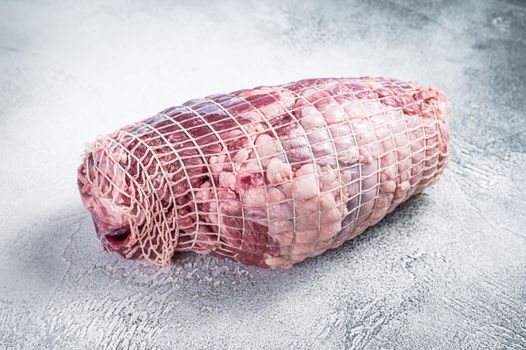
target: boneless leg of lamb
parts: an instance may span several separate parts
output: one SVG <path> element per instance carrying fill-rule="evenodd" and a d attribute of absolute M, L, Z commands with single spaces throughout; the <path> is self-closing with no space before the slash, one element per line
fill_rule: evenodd
<path fill-rule="evenodd" d="M 144 259 L 160 265 L 170 264 L 175 251 L 187 251 L 228 257 L 242 263 L 274 268 L 287 267 L 340 245 L 379 221 L 399 204 L 437 180 L 447 164 L 449 108 L 445 94 L 437 89 L 391 79 L 364 77 L 360 78 L 310 79 L 283 85 L 257 88 L 192 100 L 98 139 L 90 146 L 78 171 L 78 184 L 84 206 L 91 212 L 98 236 L 108 250 L 120 252 L 124 257 Z"/>

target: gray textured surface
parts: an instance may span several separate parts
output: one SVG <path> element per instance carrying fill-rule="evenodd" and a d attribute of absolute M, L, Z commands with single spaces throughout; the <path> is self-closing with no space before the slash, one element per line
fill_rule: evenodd
<path fill-rule="evenodd" d="M 129 2 L 0 2 L 0 349 L 85 349 L 230 348 L 425 349 L 526 348 L 526 93 L 526 4 L 519 1 L 393 1 L 222 3 L 195 2 L 186 4 L 152 0 Z M 159 269 L 103 252 L 77 194 L 75 173 L 85 141 L 190 98 L 262 84 L 280 83 L 313 76 L 353 76 L 380 75 L 417 80 L 440 87 L 448 93 L 454 107 L 452 160 L 442 183 L 411 200 L 371 230 L 340 248 L 287 271 L 261 270 L 218 259 L 182 254 L 171 269 Z"/>

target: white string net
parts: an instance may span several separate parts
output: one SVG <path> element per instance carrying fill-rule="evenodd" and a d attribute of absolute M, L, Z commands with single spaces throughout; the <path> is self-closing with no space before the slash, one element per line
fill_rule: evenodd
<path fill-rule="evenodd" d="M 449 106 L 445 94 L 436 89 L 390 79 L 363 77 L 364 78 L 313 79 L 277 86 L 257 88 L 192 100 L 99 138 L 88 148 L 78 172 L 78 181 L 83 203 L 92 214 L 98 235 L 107 249 L 117 251 L 126 257 L 144 259 L 160 265 L 170 264 L 175 251 L 187 251 L 229 257 L 242 263 L 274 268 L 287 267 L 340 245 L 379 221 L 399 204 L 437 180 L 447 163 Z"/>

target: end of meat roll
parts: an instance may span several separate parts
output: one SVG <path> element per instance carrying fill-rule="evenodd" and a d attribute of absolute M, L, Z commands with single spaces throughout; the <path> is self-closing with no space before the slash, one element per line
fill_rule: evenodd
<path fill-rule="evenodd" d="M 162 226 L 170 223 L 169 216 L 160 220 L 154 217 L 156 203 L 152 199 L 162 200 L 162 190 L 155 187 L 155 183 L 146 183 L 141 160 L 135 158 L 126 143 L 126 135 L 122 132 L 117 132 L 110 137 L 101 137 L 93 144 L 89 146 L 78 169 L 78 187 L 84 207 L 90 212 L 98 237 L 107 251 L 115 251 L 128 258 L 139 259 L 144 259 L 159 265 L 165 265 L 170 264 L 173 253 L 174 244 L 171 238 L 162 234 Z M 158 181 L 154 176 L 150 181 Z"/>

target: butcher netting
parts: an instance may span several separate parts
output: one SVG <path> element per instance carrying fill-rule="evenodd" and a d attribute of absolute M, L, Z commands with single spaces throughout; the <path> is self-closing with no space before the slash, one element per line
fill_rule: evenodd
<path fill-rule="evenodd" d="M 162 265 L 170 263 L 176 251 L 189 251 L 228 257 L 243 263 L 267 267 L 286 267 L 340 245 L 376 223 L 399 204 L 437 180 L 447 164 L 449 108 L 445 94 L 437 89 L 391 79 L 364 77 L 363 78 L 311 79 L 283 85 L 257 88 L 192 100 L 99 138 L 88 148 L 78 172 L 82 200 L 93 216 L 97 232 L 107 249 L 117 251 L 126 257 L 144 259 Z"/>

